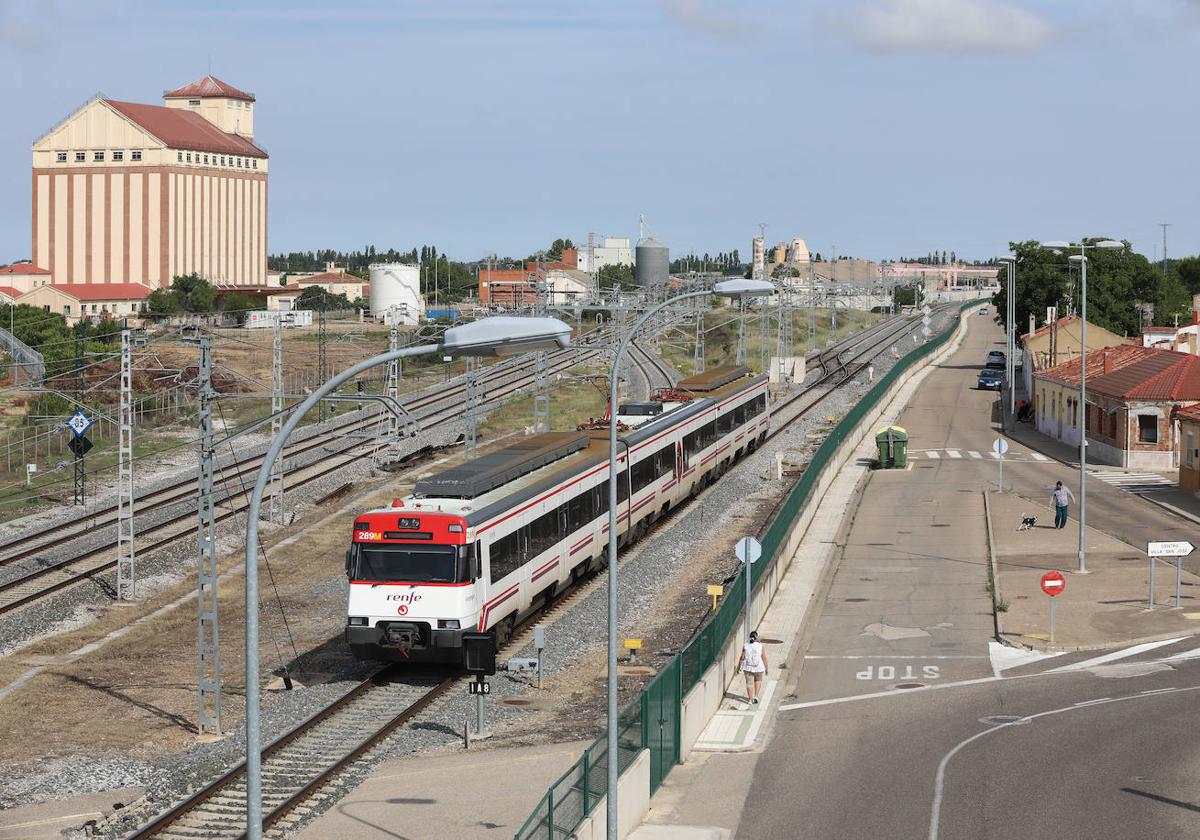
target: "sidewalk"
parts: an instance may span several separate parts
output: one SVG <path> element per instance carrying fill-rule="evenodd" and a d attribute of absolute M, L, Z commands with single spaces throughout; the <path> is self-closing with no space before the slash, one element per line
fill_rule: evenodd
<path fill-rule="evenodd" d="M 367 779 L 296 836 L 300 840 L 393 840 L 399 836 L 411 840 L 478 840 L 513 837 L 548 787 L 578 758 L 589 741 L 529 747 L 485 749 L 385 761 L 375 768 Z"/>
<path fill-rule="evenodd" d="M 1200 633 L 1200 611 L 1200 588 L 1200 576 L 1182 571 L 1183 609 L 1174 609 L 1175 564 L 1159 561 L 1156 566 L 1155 609 L 1148 609 L 1149 557 L 1128 544 L 1089 526 L 1086 530 L 1087 574 L 1078 574 L 1078 526 L 1074 517 L 1065 529 L 1053 528 L 1054 511 L 1048 506 L 1011 493 L 989 493 L 989 523 L 997 571 L 998 600 L 1008 607 L 997 616 L 1002 638 L 1013 644 L 1041 650 L 1086 650 Z M 1040 576 L 1054 568 L 1066 575 L 1066 590 L 1055 599 L 1055 643 L 1049 641 L 1048 622 L 1049 598 L 1040 589 Z M 1029 530 L 1017 531 L 1024 516 L 1036 516 L 1036 525 Z"/>

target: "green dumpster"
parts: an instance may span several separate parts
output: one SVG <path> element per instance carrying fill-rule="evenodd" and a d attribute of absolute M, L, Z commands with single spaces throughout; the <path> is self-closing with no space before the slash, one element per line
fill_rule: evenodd
<path fill-rule="evenodd" d="M 898 426 L 889 426 L 879 430 L 875 437 L 879 455 L 880 468 L 893 468 L 904 469 L 907 465 L 907 446 L 908 438 L 906 430 Z"/>

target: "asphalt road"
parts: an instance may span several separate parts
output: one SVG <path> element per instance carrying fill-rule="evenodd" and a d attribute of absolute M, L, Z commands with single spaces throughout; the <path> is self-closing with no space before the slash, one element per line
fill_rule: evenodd
<path fill-rule="evenodd" d="M 916 448 L 958 452 L 919 460 L 908 473 L 872 474 L 807 637 L 787 666 L 790 677 L 763 753 L 757 758 L 736 833 L 739 838 L 1131 838 L 1200 837 L 1200 736 L 1200 639 L 1120 654 L 1082 670 L 1054 670 L 1098 655 L 1076 654 L 1004 668 L 992 659 L 990 601 L 985 592 L 986 547 L 977 525 L 964 522 L 982 506 L 980 489 L 995 478 L 996 464 L 985 457 L 995 436 L 994 394 L 971 389 L 987 350 L 1003 345 L 1002 333 L 988 320 L 972 315 L 974 322 L 961 349 L 927 379 L 901 420 Z M 1090 481 L 1089 522 L 1130 541 L 1193 537 L 1195 530 L 1120 489 Z M 1005 483 L 1033 498 L 1047 497 L 1055 479 L 1071 479 L 1069 468 L 1037 458 L 1016 443 L 1014 462 L 1006 466 Z"/>

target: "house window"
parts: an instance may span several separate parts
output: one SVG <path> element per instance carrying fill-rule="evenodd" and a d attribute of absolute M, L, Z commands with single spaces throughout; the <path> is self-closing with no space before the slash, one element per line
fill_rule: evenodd
<path fill-rule="evenodd" d="M 95 313 L 98 311 L 98 305 L 96 304 L 92 304 L 91 309 L 92 312 Z"/>
<path fill-rule="evenodd" d="M 103 162 L 105 159 L 105 152 L 101 151 L 95 151 L 94 154 L 94 162 Z"/>
<path fill-rule="evenodd" d="M 253 164 L 253 168 L 257 169 L 257 159 L 253 159 L 252 164 Z"/>
<path fill-rule="evenodd" d="M 1194 467 L 1196 463 L 1196 459 L 1197 455 L 1195 446 L 1194 433 L 1191 429 L 1186 430 L 1184 458 L 1186 465 L 1190 468 Z"/>
<path fill-rule="evenodd" d="M 237 158 L 236 166 L 239 168 L 243 167 L 242 166 L 242 160 L 239 156 L 239 158 Z"/>
<path fill-rule="evenodd" d="M 124 157 L 124 151 L 113 151 L 113 161 L 118 162 L 123 161 Z"/>
<path fill-rule="evenodd" d="M 67 162 L 68 157 L 67 152 L 57 152 L 56 156 L 57 162 Z"/>
<path fill-rule="evenodd" d="M 220 163 L 221 167 L 226 165 L 226 160 L 225 156 L 221 156 L 220 159 Z"/>
<path fill-rule="evenodd" d="M 188 103 L 190 107 L 198 107 L 202 104 L 200 99 L 190 99 Z"/>
<path fill-rule="evenodd" d="M 1138 415 L 1138 441 L 1141 443 L 1152 443 L 1156 444 L 1158 441 L 1158 417 L 1151 415 Z"/>
<path fill-rule="evenodd" d="M 86 153 L 81 151 L 75 152 L 75 162 L 86 162 Z"/>
<path fill-rule="evenodd" d="M 134 161 L 142 161 L 142 150 L 134 150 L 131 154 L 131 159 Z"/>
<path fill-rule="evenodd" d="M 186 154 L 186 162 L 192 162 L 192 155 L 190 152 Z"/>
<path fill-rule="evenodd" d="M 68 304 L 63 306 L 63 315 L 71 315 L 71 306 Z M 49 305 L 45 306 L 46 311 L 49 311 Z"/>

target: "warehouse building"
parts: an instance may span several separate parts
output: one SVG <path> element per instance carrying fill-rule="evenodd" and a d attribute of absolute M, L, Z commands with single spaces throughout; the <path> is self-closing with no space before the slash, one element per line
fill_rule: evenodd
<path fill-rule="evenodd" d="M 174 276 L 195 272 L 217 286 L 265 285 L 267 255 L 268 155 L 254 140 L 255 97 L 210 75 L 164 94 L 162 105 L 127 102 L 96 96 L 38 139 L 32 146 L 32 267 L 45 272 L 46 285 L 115 284 L 123 286 L 167 287 Z"/>

